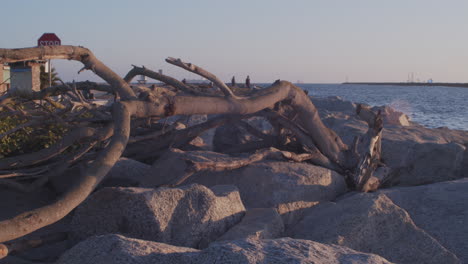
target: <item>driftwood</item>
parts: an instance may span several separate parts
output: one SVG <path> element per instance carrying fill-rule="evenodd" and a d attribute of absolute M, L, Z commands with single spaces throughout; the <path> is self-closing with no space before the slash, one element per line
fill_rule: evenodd
<path fill-rule="evenodd" d="M 222 171 L 231 170 L 243 167 L 255 162 L 257 162 L 265 159 L 276 160 L 291 160 L 297 162 L 301 162 L 312 159 L 314 158 L 314 154 L 308 153 L 304 153 L 298 154 L 286 151 L 282 151 L 274 148 L 269 148 L 267 149 L 262 149 L 257 151 L 253 154 L 245 155 L 241 157 L 223 158 L 218 157 L 212 158 L 199 155 L 197 152 L 186 152 L 176 149 L 170 150 L 176 154 L 177 154 L 178 160 L 184 161 L 187 165 L 185 172 L 180 178 L 172 179 L 171 182 L 162 183 L 160 186 L 168 186 L 173 187 L 184 183 L 189 177 L 198 172 L 206 170 L 211 171 Z"/>
<path fill-rule="evenodd" d="M 239 123 L 247 132 L 262 140 L 250 145 L 252 151 L 256 146 L 264 148 L 224 162 L 218 160 L 198 162 L 188 157 L 187 161 L 192 164 L 186 176 L 181 179 L 174 179 L 169 185 L 179 184 L 192 174 L 201 170 L 222 170 L 238 168 L 262 159 L 284 159 L 299 162 L 307 161 L 337 171 L 347 178 L 350 186 L 360 191 L 374 190 L 385 177 L 385 170 L 380 169 L 380 146 L 382 123 L 379 115 L 361 108 L 359 114 L 369 123 L 369 132 L 361 139 L 356 139 L 354 146 L 347 146 L 336 133 L 323 124 L 316 109 L 305 92 L 289 82 L 277 80 L 270 87 L 250 91 L 242 96 L 222 82 L 213 74 L 191 63 L 186 63 L 179 59 L 167 58 L 167 62 L 209 79 L 221 91 L 214 94 L 204 93 L 175 79 L 141 67 L 133 67 L 125 78 L 121 78 L 99 60 L 87 48 L 71 46 L 47 46 L 43 47 L 16 49 L 0 49 L 0 64 L 31 60 L 64 59 L 80 61 L 84 64 L 84 69 L 90 70 L 106 81 L 109 85 L 91 85 L 83 88 L 84 83 L 70 85 L 64 84 L 58 87 L 48 88 L 43 92 L 20 96 L 10 93 L 0 96 L 0 110 L 23 115 L 28 120 L 44 120 L 55 118 L 68 127 L 70 132 L 49 148 L 26 154 L 8 157 L 0 160 L 0 170 L 3 175 L 10 175 L 9 180 L 25 180 L 28 174 L 34 172 L 34 177 L 43 181 L 18 188 L 27 191 L 34 187 L 40 187 L 54 172 L 47 167 L 58 162 L 67 164 L 56 170 L 58 174 L 73 164 L 85 164 L 78 180 L 60 197 L 50 205 L 30 211 L 0 222 L 0 242 L 6 242 L 23 236 L 63 218 L 88 197 L 122 155 L 129 157 L 155 158 L 155 153 L 172 148 L 181 148 L 206 130 L 254 116 L 260 116 L 268 119 L 276 129 L 274 134 L 265 134 L 245 123 Z M 164 124 L 162 130 L 158 120 L 177 115 L 188 116 L 197 114 L 218 115 L 204 123 L 177 130 L 173 124 Z M 101 89 L 115 94 L 119 100 L 114 101 L 110 107 L 96 106 L 85 100 L 79 93 L 80 89 Z M 132 87 L 128 84 L 135 75 L 144 75 L 166 83 L 167 87 L 155 89 Z M 281 144 L 285 141 L 296 142 L 287 148 Z M 280 104 L 287 108 L 287 114 L 277 109 Z M 61 94 L 63 98 L 58 100 L 52 96 Z M 15 107 L 28 104 L 32 107 Z M 281 137 L 288 140 L 274 140 Z M 276 142 L 273 149 L 270 142 Z M 44 99 L 39 103 L 33 100 Z M 6 247 L 0 245 L 0 251 Z M 77 144 L 81 147 L 73 148 Z"/>

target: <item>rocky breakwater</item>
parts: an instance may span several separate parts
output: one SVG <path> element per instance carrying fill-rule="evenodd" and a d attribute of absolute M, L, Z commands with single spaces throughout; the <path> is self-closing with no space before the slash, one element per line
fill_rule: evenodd
<path fill-rule="evenodd" d="M 210 171 L 196 171 L 179 186 L 171 187 L 171 179 L 183 177 L 189 163 L 182 158 L 188 154 L 198 159 L 225 161 L 231 159 L 230 155 L 211 151 L 220 146 L 234 146 L 228 140 L 215 136 L 223 130 L 213 131 L 196 144 L 201 148 L 183 151 L 170 149 L 151 165 L 122 158 L 102 186 L 66 218 L 55 224 L 30 235 L 31 237 L 59 232 L 67 233 L 67 239 L 60 242 L 46 244 L 38 248 L 20 252 L 2 259 L 0 263 L 221 263 L 468 263 L 468 230 L 465 225 L 468 221 L 468 132 L 445 129 L 429 129 L 410 121 L 404 114 L 387 107 L 379 107 L 383 113 L 384 127 L 382 145 L 383 160 L 390 169 L 390 175 L 382 188 L 374 193 L 357 193 L 349 190 L 343 176 L 332 170 L 306 163 L 292 162 L 266 158 L 232 170 Z M 357 104 L 335 97 L 312 99 L 326 125 L 338 133 L 346 143 L 351 143 L 354 137 L 366 133 L 367 124 L 355 116 Z M 33 209 L 53 200 L 52 190 L 45 189 L 22 196 L 3 188 L 0 192 L 0 207 L 13 215 L 24 207 Z M 254 120 L 250 125 L 268 129 L 261 120 Z M 11 217 L 7 213 L 3 213 L 2 218 Z M 61 190 L 59 181 L 54 188 Z"/>

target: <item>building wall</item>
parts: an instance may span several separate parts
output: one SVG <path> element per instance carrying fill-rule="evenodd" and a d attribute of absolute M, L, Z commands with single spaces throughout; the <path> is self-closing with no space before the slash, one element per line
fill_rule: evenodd
<path fill-rule="evenodd" d="M 7 91 L 10 85 L 10 67 L 5 65 L 1 65 L 0 63 L 0 93 Z"/>
<path fill-rule="evenodd" d="M 20 91 L 28 93 L 31 92 L 32 82 L 32 78 L 31 69 L 25 68 L 23 69 L 11 69 L 11 87 L 12 91 Z"/>
<path fill-rule="evenodd" d="M 26 93 L 30 93 L 32 91 L 40 91 L 40 63 L 34 62 L 28 61 L 30 62 L 11 64 L 11 87 L 12 91 L 18 90 Z"/>

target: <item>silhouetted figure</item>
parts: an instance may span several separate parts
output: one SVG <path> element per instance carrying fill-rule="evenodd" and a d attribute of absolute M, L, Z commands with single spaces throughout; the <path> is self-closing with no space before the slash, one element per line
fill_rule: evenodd
<path fill-rule="evenodd" d="M 250 83 L 250 78 L 248 75 L 245 82 L 247 88 L 251 88 Z"/>
<path fill-rule="evenodd" d="M 233 76 L 231 80 L 231 83 L 232 87 L 236 86 L 235 76 Z"/>
<path fill-rule="evenodd" d="M 186 84 L 186 80 L 185 77 L 182 81 L 182 83 Z"/>

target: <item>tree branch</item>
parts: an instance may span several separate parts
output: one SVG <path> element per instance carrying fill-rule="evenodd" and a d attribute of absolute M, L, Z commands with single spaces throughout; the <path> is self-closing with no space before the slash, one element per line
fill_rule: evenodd
<path fill-rule="evenodd" d="M 133 67 L 127 74 L 124 78 L 124 80 L 128 83 L 130 83 L 135 76 L 140 75 L 146 76 L 153 79 L 158 80 L 162 82 L 172 86 L 179 90 L 183 91 L 190 94 L 197 94 L 192 89 L 183 83 L 174 78 L 152 71 L 144 67 L 138 67 L 134 65 L 133 66 Z"/>
<path fill-rule="evenodd" d="M 73 46 L 67 46 L 46 46 L 30 48 L 14 49 L 0 49 L 0 63 L 9 63 L 21 61 L 36 60 L 61 59 L 75 60 L 83 63 L 86 68 L 92 68 L 96 74 L 103 79 L 113 87 L 122 99 L 136 99 L 135 95 L 129 85 L 121 78 L 109 68 L 96 58 L 92 52 L 86 48 Z"/>
<path fill-rule="evenodd" d="M 186 70 L 201 76 L 211 81 L 223 92 L 226 97 L 237 98 L 232 91 L 225 83 L 220 80 L 213 74 L 196 65 L 189 63 L 182 62 L 180 59 L 177 59 L 170 57 L 166 59 L 166 62 L 182 68 Z"/>

